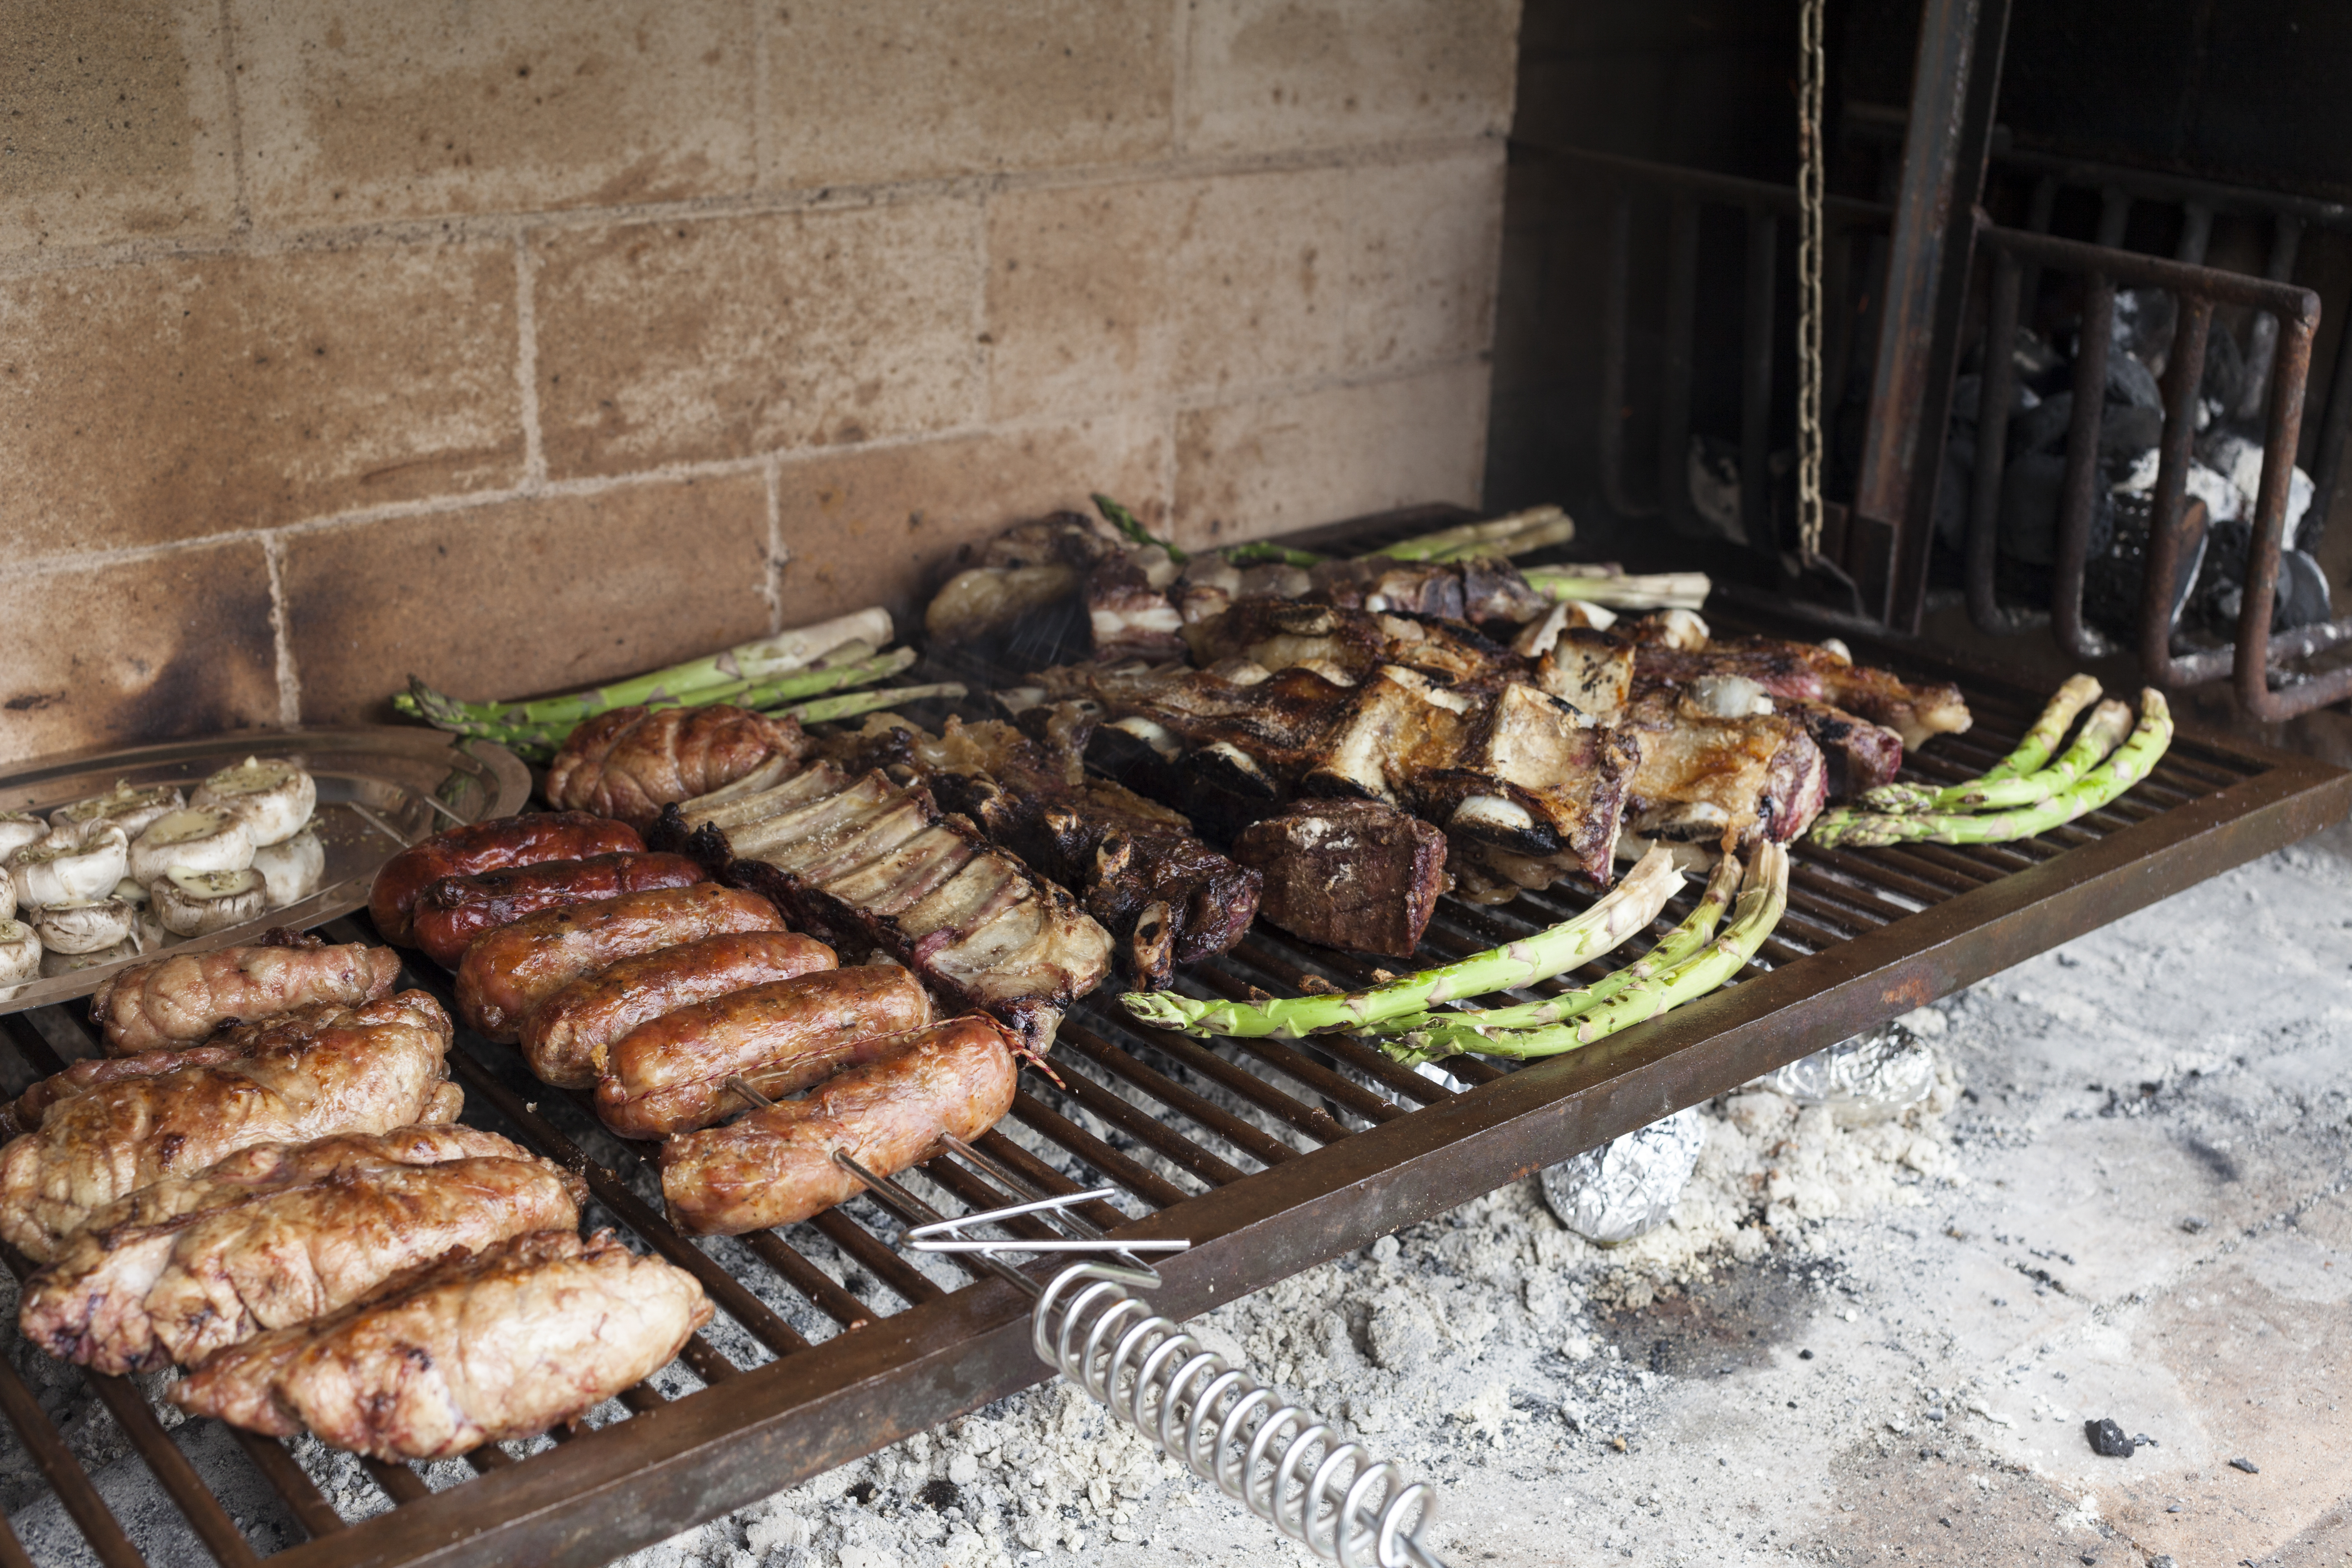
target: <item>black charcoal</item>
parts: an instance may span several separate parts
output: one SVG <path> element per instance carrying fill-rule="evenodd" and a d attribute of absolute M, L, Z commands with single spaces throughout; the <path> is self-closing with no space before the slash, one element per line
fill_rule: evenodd
<path fill-rule="evenodd" d="M 2136 1452 L 2136 1444 L 2111 1417 L 2084 1422 L 2084 1434 L 2093 1451 L 2104 1457 L 2128 1459 Z"/>

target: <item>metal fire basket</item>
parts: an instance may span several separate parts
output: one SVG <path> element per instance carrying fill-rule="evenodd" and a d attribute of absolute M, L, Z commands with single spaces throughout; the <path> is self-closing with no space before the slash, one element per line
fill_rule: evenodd
<path fill-rule="evenodd" d="M 2016 845 L 1838 851 L 1795 844 L 1788 914 L 1752 963 L 1725 989 L 1591 1047 L 1508 1072 L 1469 1058 L 1447 1063 L 1460 1088 L 1432 1082 L 1349 1037 L 1202 1042 L 1134 1026 L 1105 997 L 1072 1011 L 1052 1056 L 1060 1081 L 1028 1073 L 1009 1118 L 971 1147 L 1116 1243 L 1190 1238 L 1156 1263 L 1155 1309 L 1173 1321 L 1195 1316 L 1850 1037 L 2343 818 L 2352 800 L 2352 773 L 2185 727 L 2149 780 L 2105 810 Z M 214 1492 L 179 1444 L 133 1382 L 88 1379 L 171 1504 L 188 1536 L 226 1567 L 328 1568 L 601 1563 L 1041 1381 L 1031 1300 L 980 1253 L 901 1254 L 886 1238 L 902 1226 L 866 1198 L 782 1230 L 700 1245 L 674 1231 L 647 1199 L 654 1148 L 614 1141 L 578 1100 L 530 1079 L 513 1051 L 461 1032 L 450 1059 L 472 1122 L 499 1129 L 582 1174 L 608 1224 L 698 1276 L 725 1321 L 690 1341 L 680 1361 L 703 1386 L 669 1396 L 640 1384 L 599 1425 L 430 1467 L 367 1466 L 381 1497 L 345 1519 L 297 1446 L 240 1433 L 223 1463 L 249 1468 Z M 2041 694 L 1912 647 L 1851 638 L 1855 655 L 1916 678 L 1958 679 L 1978 718 L 1973 731 L 1937 740 L 1908 763 L 1910 775 L 1940 784 L 1975 774 L 2011 748 L 2040 707 Z M 143 1560 L 16 1370 L 31 1351 L 0 1358 L 0 1412 L 102 1564 L 133 1568 Z M 1234 996 L 1370 979 L 1369 964 L 1258 928 L 1230 955 L 1181 977 L 1195 992 Z M 1558 889 L 1494 908 L 1445 901 L 1420 957 L 1439 962 L 1567 918 L 1588 901 Z M 0 1018 L 0 1086 L 11 1090 L 97 1049 L 76 1012 L 53 1005 Z M 898 1180 L 941 1214 L 1004 1207 L 1004 1179 L 942 1155 Z M 1424 512 L 1316 536 L 1364 546 L 1432 523 Z M 1032 1213 L 1004 1219 L 1007 1236 L 1042 1241 L 1047 1230 Z M 447 995 L 446 980 L 418 960 L 404 981 Z M 341 941 L 373 936 L 349 917 L 324 928 Z M 1694 892 L 1661 913 L 1659 932 L 1684 918 Z M 0 1566 L 26 1560 L 0 1527 Z"/>

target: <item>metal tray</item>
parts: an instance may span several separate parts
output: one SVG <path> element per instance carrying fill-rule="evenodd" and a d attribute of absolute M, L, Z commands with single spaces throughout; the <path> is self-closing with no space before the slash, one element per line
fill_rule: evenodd
<path fill-rule="evenodd" d="M 1788 916 L 1752 964 L 1723 990 L 1585 1050 L 1509 1072 L 1465 1058 L 1448 1062 L 1458 1088 L 1407 1072 L 1350 1037 L 1203 1042 L 1132 1026 L 1107 994 L 1074 1010 L 1053 1053 L 1062 1083 L 1027 1073 L 1011 1115 L 979 1145 L 1052 1192 L 1108 1182 L 1125 1195 L 1087 1214 L 1139 1236 L 1184 1236 L 1195 1247 L 1163 1263 L 1159 1309 L 1188 1316 L 1270 1284 L 1940 996 L 2341 819 L 2352 803 L 2352 773 L 2186 729 L 2149 780 L 2104 812 L 2014 846 L 1831 851 L 1798 844 Z M 468 1099 L 464 1119 L 514 1136 L 583 1174 L 607 1221 L 700 1278 L 722 1314 L 682 1355 L 700 1389 L 632 1389 L 589 1430 L 477 1450 L 461 1464 L 364 1467 L 391 1508 L 347 1521 L 293 1447 L 240 1433 L 236 1443 L 257 1474 L 208 1488 L 128 1380 L 89 1379 L 194 1536 L 221 1564 L 252 1564 L 270 1547 L 285 1568 L 599 1564 L 1047 1377 L 1029 1348 L 1027 1301 L 1007 1283 L 893 1252 L 889 1218 L 861 1199 L 791 1227 L 703 1247 L 677 1234 L 643 1197 L 656 1149 L 611 1139 L 576 1100 L 530 1078 L 513 1050 L 461 1032 L 450 1063 Z M 1958 680 L 1979 718 L 1971 733 L 1933 742 L 1908 772 L 1938 782 L 1974 773 L 2011 746 L 2040 705 L 2036 693 L 1853 636 L 1856 655 L 1913 675 Z M 129 1568 L 142 1559 L 5 1356 L 0 1356 L 0 1407 L 102 1560 Z M 1232 955 L 1183 975 L 1185 986 L 1224 994 L 1362 978 L 1366 965 L 1260 927 Z M 1433 962 L 1565 917 L 1588 900 L 1551 892 L 1489 909 L 1445 900 L 1421 955 Z M 0 1089 L 96 1047 L 64 1009 L 0 1019 Z M 976 1197 L 961 1169 L 934 1162 L 908 1180 L 945 1211 Z M 404 981 L 446 994 L 446 979 L 420 960 Z M 365 937 L 363 917 L 331 922 L 337 940 Z M 1686 913 L 1694 888 L 1663 912 L 1661 931 Z M 1408 531 L 1397 524 L 1354 539 L 1367 545 Z M 262 1482 L 280 1507 L 251 1506 Z"/>
<path fill-rule="evenodd" d="M 397 850 L 435 830 L 515 812 L 527 801 L 532 782 L 526 765 L 501 746 L 419 727 L 365 726 L 342 729 L 245 731 L 126 749 L 94 751 L 38 759 L 0 778 L 0 811 L 41 813 L 109 790 L 120 780 L 140 786 L 171 784 L 192 788 L 210 774 L 250 756 L 289 757 L 312 773 L 319 793 L 312 825 L 326 854 L 320 889 L 294 903 L 221 931 L 169 944 L 160 951 L 198 952 L 252 941 L 264 931 L 281 926 L 306 928 L 362 907 L 376 869 Z M 0 1015 L 89 994 L 110 973 L 152 953 L 32 983 L 0 1005 Z"/>

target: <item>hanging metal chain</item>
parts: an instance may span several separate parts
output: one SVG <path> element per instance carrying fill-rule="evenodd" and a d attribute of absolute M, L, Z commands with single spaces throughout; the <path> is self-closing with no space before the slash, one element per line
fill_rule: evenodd
<path fill-rule="evenodd" d="M 1801 0 L 1800 121 L 1801 164 L 1799 180 L 1801 227 L 1798 258 L 1799 312 L 1797 353 L 1800 376 L 1798 419 L 1798 502 L 1801 551 L 1806 559 L 1819 555 L 1822 525 L 1822 277 L 1825 157 L 1822 126 L 1825 56 L 1823 38 L 1824 0 Z"/>

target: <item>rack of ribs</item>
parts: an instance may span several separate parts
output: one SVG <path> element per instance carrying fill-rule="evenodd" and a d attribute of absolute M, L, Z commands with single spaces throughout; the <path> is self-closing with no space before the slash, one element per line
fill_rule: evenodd
<path fill-rule="evenodd" d="M 666 808 L 649 837 L 698 857 L 726 882 L 763 895 L 793 923 L 851 958 L 877 951 L 907 966 L 958 1009 L 981 1009 L 1003 1021 L 1029 1047 L 1043 1053 L 1066 1005 L 1094 989 L 1109 973 L 1111 936 L 1062 889 L 992 843 L 969 820 L 944 812 L 922 783 L 898 784 L 878 768 L 856 772 L 819 761 L 778 784 L 749 793 L 721 792 Z"/>
<path fill-rule="evenodd" d="M 1203 843 L 1183 815 L 1108 780 L 1087 776 L 1082 760 L 1097 721 L 1074 704 L 1034 712 L 1029 733 L 1002 721 L 964 722 L 951 716 L 935 736 L 895 718 L 872 718 L 860 731 L 820 742 L 821 754 L 854 772 L 880 767 L 895 778 L 919 778 L 943 808 L 967 816 L 987 837 L 1076 894 L 1087 913 L 1112 933 L 1123 973 L 1145 989 L 1165 986 L 1177 964 L 1191 964 L 1227 951 L 1245 935 L 1259 900 L 1260 876 Z"/>

